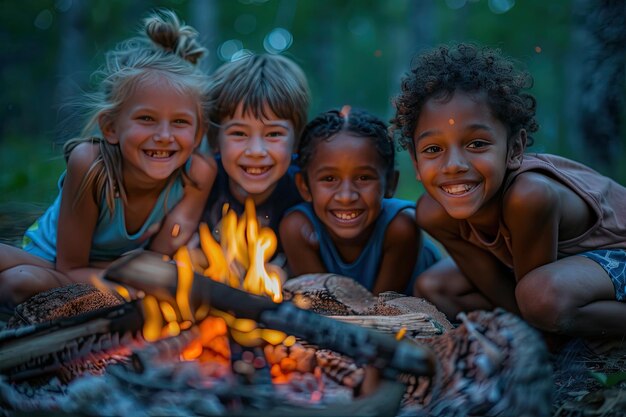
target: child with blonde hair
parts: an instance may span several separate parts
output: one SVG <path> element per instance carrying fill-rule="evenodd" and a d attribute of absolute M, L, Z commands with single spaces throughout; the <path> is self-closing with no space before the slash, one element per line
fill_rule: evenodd
<path fill-rule="evenodd" d="M 90 117 L 84 128 L 84 137 L 68 141 L 64 148 L 67 168 L 59 180 L 60 193 L 52 205 L 25 233 L 23 250 L 7 245 L 0 246 L 0 301 L 3 306 L 12 306 L 39 292 L 74 282 L 87 282 L 94 276 L 98 276 L 108 263 L 128 251 L 145 247 L 170 255 L 195 232 L 216 172 L 214 161 L 195 152 L 207 128 L 208 103 L 206 97 L 208 78 L 196 64 L 206 51 L 197 41 L 197 33 L 192 27 L 184 25 L 173 12 L 165 10 L 154 13 L 144 21 L 144 33 L 121 43 L 106 54 L 106 63 L 97 73 L 101 80 L 99 90 L 88 97 Z"/>

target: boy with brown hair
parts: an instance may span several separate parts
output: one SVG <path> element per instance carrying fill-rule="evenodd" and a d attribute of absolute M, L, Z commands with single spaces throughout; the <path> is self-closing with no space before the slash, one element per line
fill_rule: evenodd
<path fill-rule="evenodd" d="M 299 137 L 306 123 L 310 94 L 306 76 L 296 63 L 281 55 L 260 54 L 247 56 L 239 60 L 223 64 L 212 76 L 212 86 L 209 92 L 211 106 L 208 138 L 210 147 L 218 162 L 218 174 L 205 208 L 202 220 L 207 223 L 214 234 L 218 232 L 224 203 L 239 214 L 243 213 L 245 200 L 248 196 L 254 201 L 261 226 L 269 226 L 277 235 L 279 222 L 286 209 L 302 201 L 294 182 L 294 176 L 297 169 L 292 161 Z"/>

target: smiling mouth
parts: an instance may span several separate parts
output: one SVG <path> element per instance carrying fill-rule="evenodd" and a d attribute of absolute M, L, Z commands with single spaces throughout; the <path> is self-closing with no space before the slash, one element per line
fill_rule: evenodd
<path fill-rule="evenodd" d="M 332 210 L 331 213 L 338 219 L 343 221 L 352 220 L 360 216 L 363 212 L 363 210 Z"/>
<path fill-rule="evenodd" d="M 268 166 L 264 167 L 252 167 L 242 166 L 242 168 L 247 174 L 252 175 L 260 175 L 265 173 L 270 170 L 271 167 Z"/>
<path fill-rule="evenodd" d="M 441 189 L 448 194 L 455 195 L 461 195 L 467 193 L 472 190 L 478 185 L 476 184 L 470 184 L 464 183 L 466 184 L 460 184 L 441 186 Z"/>
<path fill-rule="evenodd" d="M 156 150 L 158 151 L 152 150 L 145 150 L 144 153 L 148 156 L 152 158 L 161 159 L 163 159 L 171 157 L 174 153 L 174 151 L 162 150 Z"/>

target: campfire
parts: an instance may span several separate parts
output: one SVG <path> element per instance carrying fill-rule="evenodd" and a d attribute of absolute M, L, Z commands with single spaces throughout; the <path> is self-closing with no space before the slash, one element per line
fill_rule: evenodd
<path fill-rule="evenodd" d="M 406 415 L 465 415 L 475 409 L 495 410 L 489 416 L 512 410 L 530 411 L 527 395 L 533 396 L 531 415 L 542 416 L 549 407 L 549 381 L 547 359 L 536 334 L 518 319 L 502 311 L 468 315 L 457 329 L 452 327 L 441 313 L 423 300 L 391 293 L 375 297 L 351 279 L 330 274 L 314 274 L 285 281 L 286 273 L 271 262 L 278 243 L 271 229 L 259 227 L 253 203 L 249 200 L 241 217 L 225 207 L 217 241 L 204 224 L 199 227 L 200 248 L 181 247 L 171 260 L 150 252 L 137 252 L 117 261 L 106 270 L 106 278 L 119 286 L 115 294 L 86 285 L 74 285 L 42 294 L 19 306 L 15 319 L 0 334 L 0 411 L 49 411 L 101 415 L 135 414 L 252 415 L 330 415 L 395 415 L 402 409 Z M 522 390 L 505 391 L 520 378 Z"/>
<path fill-rule="evenodd" d="M 30 382 L 44 375 L 56 375 L 62 369 L 68 386 L 80 386 L 84 374 L 96 374 L 100 380 L 109 378 L 143 384 L 154 379 L 158 369 L 184 368 L 189 375 L 181 387 L 190 388 L 227 386 L 239 391 L 245 386 L 245 393 L 235 401 L 231 395 L 217 395 L 221 410 L 254 408 L 258 402 L 276 406 L 322 407 L 341 414 L 349 414 L 364 403 L 371 409 L 397 410 L 404 389 L 401 383 L 382 381 L 377 392 L 360 399 L 354 390 L 360 381 L 345 384 L 329 378 L 319 365 L 334 360 L 325 350 L 353 357 L 359 365 L 374 364 L 381 369 L 413 372 L 420 375 L 431 375 L 434 363 L 428 351 L 406 340 L 399 342 L 392 336 L 326 317 L 284 301 L 282 287 L 287 273 L 270 262 L 277 247 L 277 238 L 270 228 L 259 227 L 253 202 L 248 200 L 242 217 L 225 208 L 219 232 L 220 242 L 214 238 L 204 223 L 199 228 L 200 248 L 181 247 L 171 260 L 149 252 L 134 253 L 116 262 L 106 271 L 106 279 L 117 283 L 118 297 L 126 302 L 65 319 L 8 330 L 0 338 L 0 370 L 13 382 Z M 105 364 L 96 369 L 85 364 L 97 356 L 92 350 L 102 351 L 98 359 Z M 107 288 L 95 283 L 102 290 L 97 294 L 106 294 Z M 108 338 L 111 343 L 100 343 Z"/>
<path fill-rule="evenodd" d="M 207 350 L 218 352 L 217 360 L 231 359 L 228 349 L 228 335 L 240 345 L 247 347 L 259 346 L 264 343 L 275 345 L 282 343 L 288 346 L 295 344 L 295 339 L 280 331 L 258 327 L 254 320 L 236 317 L 228 312 L 213 308 L 207 303 L 192 306 L 190 298 L 194 276 L 202 275 L 208 279 L 254 294 L 269 297 L 274 303 L 282 302 L 282 282 L 286 280 L 286 274 L 282 269 L 269 263 L 277 247 L 277 239 L 272 230 L 265 227 L 260 228 L 252 199 L 247 199 L 244 214 L 239 217 L 226 206 L 220 228 L 220 243 L 213 237 L 207 225 L 203 223 L 199 226 L 200 249 L 179 248 L 173 258 L 177 271 L 177 282 L 174 300 L 167 296 L 160 300 L 149 293 L 143 297 L 145 312 L 145 323 L 143 327 L 143 336 L 145 340 L 152 342 L 161 338 L 175 336 L 197 323 L 200 334 L 181 352 L 184 360 L 207 360 Z M 134 285 L 143 285 L 134 281 Z"/>

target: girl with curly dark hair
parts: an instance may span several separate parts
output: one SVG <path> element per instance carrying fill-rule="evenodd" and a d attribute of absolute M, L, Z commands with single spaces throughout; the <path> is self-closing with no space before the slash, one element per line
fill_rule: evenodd
<path fill-rule="evenodd" d="M 496 50 L 468 44 L 438 47 L 417 57 L 408 75 L 402 80 L 402 91 L 396 101 L 395 131 L 400 134 L 400 143 L 410 151 L 418 179 L 422 182 L 426 192 L 417 203 L 416 223 L 441 242 L 451 256 L 420 276 L 416 284 L 416 294 L 430 300 L 451 317 L 462 311 L 502 307 L 519 314 L 537 328 L 550 332 L 578 336 L 624 336 L 626 332 L 626 228 L 626 189 L 614 181 L 577 162 L 549 154 L 525 154 L 525 149 L 532 141 L 530 134 L 538 129 L 535 119 L 536 100 L 524 90 L 532 86 L 531 75 L 515 68 L 514 62 Z"/>
<path fill-rule="evenodd" d="M 395 154 L 394 144 L 385 123 L 371 113 L 346 106 L 341 110 L 330 110 L 319 115 L 307 124 L 300 141 L 297 163 L 302 171 L 296 175 L 296 184 L 305 202 L 290 209 L 281 222 L 280 235 L 292 275 L 327 272 L 351 277 L 375 294 L 385 291 L 412 292 L 412 282 L 419 273 L 440 259 L 439 249 L 414 225 L 415 206 L 413 202 L 392 198 L 398 177 L 394 164 Z M 309 239 L 304 231 L 311 231 L 315 239 Z"/>

